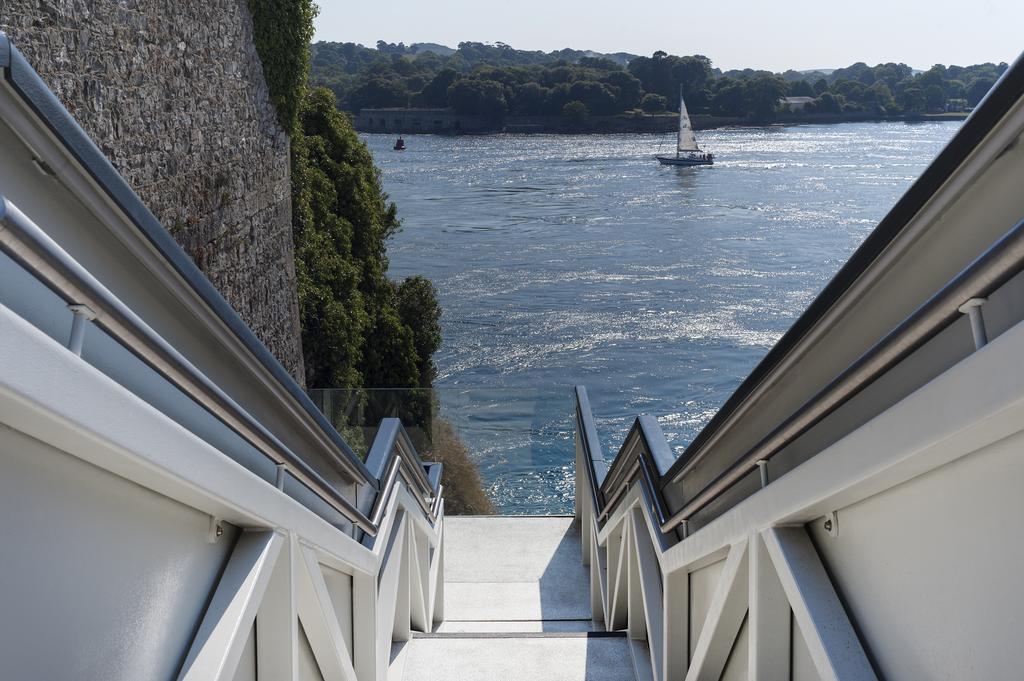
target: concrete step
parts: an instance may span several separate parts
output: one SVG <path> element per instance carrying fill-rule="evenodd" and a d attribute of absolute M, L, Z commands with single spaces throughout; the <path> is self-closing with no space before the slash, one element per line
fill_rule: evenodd
<path fill-rule="evenodd" d="M 596 631 L 591 618 L 589 595 L 589 571 L 581 565 L 581 539 L 572 517 L 475 517 L 455 516 L 444 519 L 445 574 L 445 620 L 433 633 L 415 633 L 411 641 L 394 644 L 389 672 L 389 681 L 636 681 L 635 645 L 620 632 Z"/>
<path fill-rule="evenodd" d="M 445 616 L 448 623 L 463 622 L 589 620 L 591 616 L 589 600 L 589 572 L 581 563 L 580 535 L 571 517 L 468 517 L 452 516 L 445 519 Z"/>
<path fill-rule="evenodd" d="M 439 633 L 469 633 L 473 632 L 488 633 L 524 633 L 547 632 L 586 632 L 604 630 L 599 628 L 589 619 L 578 619 L 574 620 L 512 620 L 498 621 L 462 620 L 458 621 L 448 620 L 442 623 L 435 631 Z"/>
<path fill-rule="evenodd" d="M 589 635 L 585 632 L 554 633 L 545 632 L 531 635 L 436 634 L 416 637 L 403 644 L 397 644 L 392 656 L 390 680 L 415 681 L 635 681 L 636 677 L 629 640 L 623 635 Z"/>

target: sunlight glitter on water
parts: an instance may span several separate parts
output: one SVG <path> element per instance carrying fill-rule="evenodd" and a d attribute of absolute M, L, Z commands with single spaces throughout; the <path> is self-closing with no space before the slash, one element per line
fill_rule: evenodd
<path fill-rule="evenodd" d="M 436 283 L 444 311 L 438 386 L 549 390 L 559 398 L 529 403 L 530 411 L 546 412 L 517 423 L 518 435 L 490 434 L 473 422 L 471 405 L 449 404 L 451 416 L 473 426 L 464 430 L 499 509 L 507 513 L 569 512 L 572 501 L 571 385 L 582 382 L 588 387 L 606 457 L 614 455 L 633 417 L 640 411 L 658 416 L 672 448 L 682 450 L 958 128 L 958 123 L 874 123 L 700 131 L 701 144 L 716 154 L 716 166 L 684 169 L 658 166 L 652 155 L 673 149 L 674 135 L 406 137 L 408 151 L 391 152 L 392 136 L 365 135 L 405 225 L 390 245 L 391 275 L 425 274 Z"/>

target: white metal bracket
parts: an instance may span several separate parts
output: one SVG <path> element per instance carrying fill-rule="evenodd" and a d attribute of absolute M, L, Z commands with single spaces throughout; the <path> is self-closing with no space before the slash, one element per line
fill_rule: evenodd
<path fill-rule="evenodd" d="M 73 314 L 72 326 L 68 343 L 68 348 L 76 355 L 81 356 L 84 341 L 85 327 L 86 323 L 92 321 L 96 318 L 96 314 L 91 308 L 84 304 L 69 304 L 68 308 Z"/>
<path fill-rule="evenodd" d="M 988 340 L 981 307 L 987 302 L 987 298 L 971 298 L 958 308 L 960 312 L 968 315 L 976 350 L 980 349 L 986 345 Z"/>

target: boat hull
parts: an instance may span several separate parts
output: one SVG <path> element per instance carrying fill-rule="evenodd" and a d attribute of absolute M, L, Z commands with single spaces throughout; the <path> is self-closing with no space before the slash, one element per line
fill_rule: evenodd
<path fill-rule="evenodd" d="M 699 159 L 701 158 L 694 159 L 682 157 L 666 156 L 660 156 L 655 156 L 659 162 L 664 165 L 687 166 L 712 165 L 714 161 L 711 159 Z"/>

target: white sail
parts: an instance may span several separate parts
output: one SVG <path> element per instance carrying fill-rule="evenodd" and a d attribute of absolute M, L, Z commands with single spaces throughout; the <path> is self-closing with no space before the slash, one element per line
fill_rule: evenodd
<path fill-rule="evenodd" d="M 696 141 L 694 133 L 683 98 L 681 93 L 680 98 L 680 106 L 679 129 L 677 139 L 677 151 L 684 152 L 699 151 Z"/>

